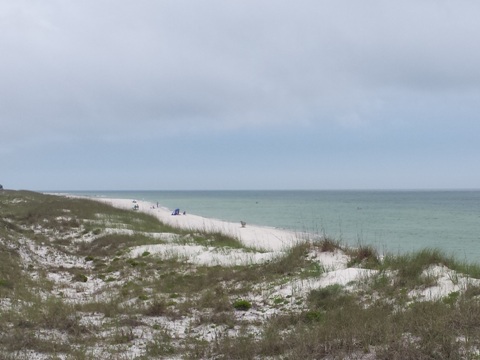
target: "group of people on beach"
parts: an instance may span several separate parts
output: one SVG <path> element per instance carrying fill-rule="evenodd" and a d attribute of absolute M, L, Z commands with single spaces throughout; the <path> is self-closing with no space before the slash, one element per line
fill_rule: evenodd
<path fill-rule="evenodd" d="M 139 210 L 139 206 L 136 200 L 134 200 L 132 201 L 134 205 L 133 204 L 133 208 L 132 206 L 133 210 Z"/>
<path fill-rule="evenodd" d="M 139 210 L 139 206 L 136 200 L 134 200 L 132 201 L 133 205 L 133 210 Z M 172 212 L 172 215 L 180 215 L 180 209 L 178 208 Z M 159 202 L 156 203 L 156 208 L 159 208 Z M 186 215 L 186 211 L 183 211 L 182 215 Z M 155 207 L 153 204 L 151 208 L 154 209 Z"/>
<path fill-rule="evenodd" d="M 176 208 L 178 209 L 175 209 L 172 213 L 172 215 L 180 215 L 180 209 Z M 183 215 L 186 215 L 186 211 L 183 211 Z"/>

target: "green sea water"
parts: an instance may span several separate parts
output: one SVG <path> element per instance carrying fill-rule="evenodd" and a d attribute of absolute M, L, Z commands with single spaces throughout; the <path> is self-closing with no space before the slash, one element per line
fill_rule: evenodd
<path fill-rule="evenodd" d="M 437 248 L 461 260 L 480 262 L 480 191 L 468 191 L 463 191 L 133 191 L 71 192 L 82 195 L 145 200 L 157 203 L 172 210 L 178 208 L 188 213 L 235 222 L 245 221 L 249 224 L 253 224 L 329 236 L 349 245 L 373 245 L 381 252 L 402 253 L 420 250 L 426 248 Z"/>

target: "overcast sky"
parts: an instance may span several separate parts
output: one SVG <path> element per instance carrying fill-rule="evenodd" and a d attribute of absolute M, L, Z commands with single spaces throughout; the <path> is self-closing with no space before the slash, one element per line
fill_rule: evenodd
<path fill-rule="evenodd" d="M 161 0 L 0 0 L 0 184 L 7 188 L 40 190 L 173 189 L 379 189 L 480 188 L 480 2 L 459 0 L 341 1 Z"/>

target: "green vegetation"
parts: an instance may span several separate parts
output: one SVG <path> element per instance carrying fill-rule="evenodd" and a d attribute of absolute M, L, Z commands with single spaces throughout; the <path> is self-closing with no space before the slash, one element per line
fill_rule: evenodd
<path fill-rule="evenodd" d="M 217 233 L 187 231 L 173 228 L 142 212 L 116 209 L 96 201 L 53 196 L 23 191 L 2 191 L 0 195 L 0 359 L 30 359 L 34 353 L 53 359 L 156 359 L 171 358 L 198 359 L 250 359 L 255 358 L 318 359 L 364 358 L 375 359 L 477 359 L 480 341 L 480 266 L 459 262 L 434 249 L 409 254 L 380 256 L 372 247 L 360 245 L 354 249 L 344 247 L 337 241 L 326 238 L 316 241 L 305 239 L 276 258 L 258 263 L 253 261 L 237 266 L 200 265 L 174 252 L 159 256 L 150 247 L 168 245 L 199 245 L 223 253 L 234 251 L 252 255 L 257 250 L 245 247 L 239 240 Z M 318 256 L 335 253 L 347 255 L 344 266 L 363 275 L 350 282 L 321 283 L 328 268 L 318 261 Z M 426 295 L 443 282 L 451 285 L 450 290 L 435 298 Z M 175 234 L 171 238 L 160 234 Z"/>
<path fill-rule="evenodd" d="M 247 300 L 243 299 L 239 299 L 234 302 L 233 306 L 236 310 L 245 311 L 249 310 L 252 306 L 252 304 Z"/>

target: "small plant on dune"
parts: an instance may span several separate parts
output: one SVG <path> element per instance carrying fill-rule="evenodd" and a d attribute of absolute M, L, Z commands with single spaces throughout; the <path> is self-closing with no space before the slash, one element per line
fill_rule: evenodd
<path fill-rule="evenodd" d="M 304 315 L 305 321 L 308 323 L 316 322 L 320 322 L 324 320 L 324 312 L 323 312 L 319 310 L 311 310 L 304 313 Z"/>
<path fill-rule="evenodd" d="M 455 262 L 450 258 L 444 255 L 441 251 L 433 249 L 425 249 L 416 253 L 412 253 L 394 256 L 390 255 L 386 255 L 383 261 L 382 268 L 386 269 L 390 269 L 396 272 L 394 280 L 396 286 L 412 287 L 420 285 L 425 285 L 432 284 L 431 278 L 422 276 L 424 270 L 430 266 L 435 265 L 443 265 L 454 268 Z"/>
<path fill-rule="evenodd" d="M 212 309 L 217 312 L 227 311 L 231 309 L 231 303 L 225 290 L 219 286 L 215 287 L 215 288 L 204 291 L 196 303 L 196 306 L 200 309 Z"/>
<path fill-rule="evenodd" d="M 363 267 L 372 269 L 377 268 L 380 264 L 380 262 L 377 251 L 371 246 L 360 245 L 357 248 L 351 249 L 347 252 L 351 259 L 348 264 L 349 267 L 359 265 Z"/>
<path fill-rule="evenodd" d="M 324 236 L 321 241 L 316 244 L 319 248 L 321 252 L 333 252 L 341 248 L 339 242 L 329 238 L 325 238 Z"/>
<path fill-rule="evenodd" d="M 317 262 L 313 261 L 309 263 L 311 264 L 306 264 L 303 269 L 300 275 L 303 278 L 313 277 L 317 277 L 321 275 L 321 274 L 325 272 L 325 268 L 320 264 Z"/>
<path fill-rule="evenodd" d="M 313 309 L 319 309 L 326 310 L 342 306 L 349 303 L 354 302 L 354 296 L 346 292 L 342 286 L 335 284 L 326 287 L 311 291 L 308 297 L 308 302 Z"/>
<path fill-rule="evenodd" d="M 296 245 L 292 247 L 286 251 L 284 256 L 280 257 L 264 266 L 263 273 L 266 274 L 278 275 L 281 274 L 293 275 L 294 272 L 299 270 L 303 268 L 308 262 L 306 256 L 308 253 L 310 246 L 309 242 L 304 242 Z"/>
<path fill-rule="evenodd" d="M 288 301 L 286 301 L 283 297 L 279 296 L 278 296 L 273 299 L 273 303 L 276 305 L 283 305 L 284 303 L 288 303 Z"/>
<path fill-rule="evenodd" d="M 455 305 L 460 295 L 460 293 L 459 291 L 455 291 L 453 292 L 452 292 L 446 297 L 442 299 L 443 302 L 448 305 L 453 306 Z"/>
<path fill-rule="evenodd" d="M 248 311 L 252 306 L 251 302 L 247 301 L 249 300 L 241 299 L 239 299 L 234 302 L 233 306 L 236 310 L 243 311 Z"/>
<path fill-rule="evenodd" d="M 86 275 L 79 273 L 78 273 L 73 276 L 72 281 L 77 282 L 86 282 L 88 281 L 88 277 Z"/>
<path fill-rule="evenodd" d="M 133 329 L 129 327 L 130 328 L 121 328 L 117 329 L 113 335 L 111 342 L 114 344 L 121 344 L 130 342 L 136 338 L 136 336 L 133 331 Z"/>
<path fill-rule="evenodd" d="M 147 307 L 144 312 L 145 315 L 148 316 L 156 317 L 165 315 L 167 311 L 167 304 L 162 300 L 158 299 L 154 299 Z"/>

